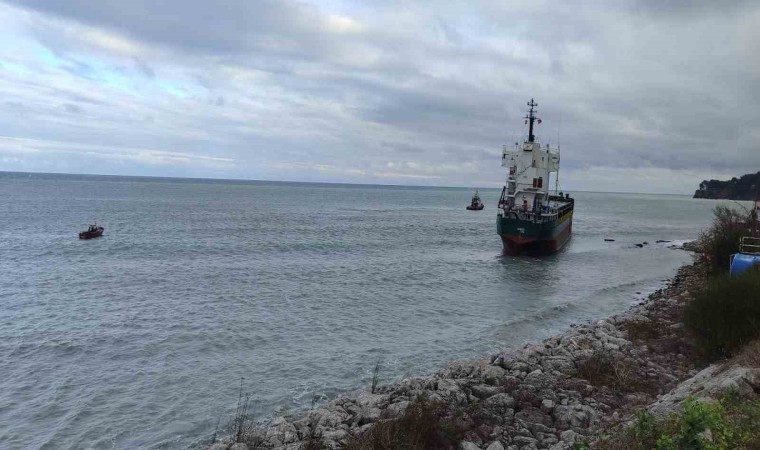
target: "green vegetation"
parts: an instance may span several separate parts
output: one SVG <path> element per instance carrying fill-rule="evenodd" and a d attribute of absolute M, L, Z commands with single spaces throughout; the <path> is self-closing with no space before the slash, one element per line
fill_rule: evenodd
<path fill-rule="evenodd" d="M 757 196 L 760 189 L 760 172 L 753 174 L 748 174 L 744 175 L 739 178 L 735 177 L 728 181 L 710 180 L 705 180 L 700 183 L 699 188 L 694 194 L 694 198 L 728 199 L 737 200 L 752 200 Z"/>
<path fill-rule="evenodd" d="M 753 450 L 760 449 L 760 400 L 744 401 L 736 396 L 730 395 L 720 401 L 705 403 L 690 398 L 684 403 L 680 412 L 664 418 L 659 418 L 646 412 L 637 413 L 633 426 L 614 429 L 592 445 L 578 444 L 575 449 L 612 450 L 738 450 Z"/>
<path fill-rule="evenodd" d="M 683 321 L 697 338 L 697 347 L 707 358 L 727 357 L 733 354 L 745 344 L 760 336 L 760 271 L 750 270 L 738 276 L 731 277 L 726 274 L 713 277 L 705 289 L 695 294 L 693 299 L 685 305 Z"/>
<path fill-rule="evenodd" d="M 730 256 L 739 251 L 740 239 L 745 236 L 760 236 L 757 224 L 756 212 L 750 210 L 733 208 L 722 205 L 714 207 L 714 217 L 712 226 L 701 234 L 699 244 L 710 261 L 713 271 L 718 273 L 727 271 L 730 263 Z"/>

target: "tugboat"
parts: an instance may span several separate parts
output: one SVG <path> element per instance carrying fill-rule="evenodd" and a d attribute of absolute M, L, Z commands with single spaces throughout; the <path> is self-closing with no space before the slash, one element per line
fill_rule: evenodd
<path fill-rule="evenodd" d="M 498 204 L 497 229 L 507 253 L 518 253 L 525 251 L 540 253 L 552 253 L 560 250 L 571 236 L 574 201 L 569 195 L 557 191 L 560 156 L 559 147 L 555 148 L 540 144 L 533 133 L 535 121 L 540 125 L 541 121 L 536 115 L 536 104 L 533 99 L 527 104 L 530 108 L 525 118 L 529 127 L 528 136 L 522 145 L 516 144 L 513 151 L 508 151 L 505 145 L 502 156 L 502 167 L 508 167 L 507 179 Z M 554 192 L 550 193 L 550 175 L 553 171 L 557 173 Z"/>
<path fill-rule="evenodd" d="M 89 239 L 96 238 L 102 236 L 104 229 L 102 226 L 97 226 L 97 224 L 92 224 L 94 225 L 89 225 L 88 230 L 79 233 L 79 239 Z"/>
<path fill-rule="evenodd" d="M 479 196 L 477 188 L 471 200 L 471 204 L 466 207 L 467 210 L 482 210 L 484 209 L 484 205 Z"/>

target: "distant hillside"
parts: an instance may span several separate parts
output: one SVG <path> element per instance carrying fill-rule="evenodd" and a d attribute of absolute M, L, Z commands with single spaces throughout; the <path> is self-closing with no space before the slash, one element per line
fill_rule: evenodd
<path fill-rule="evenodd" d="M 760 185 L 760 172 L 744 175 L 739 178 L 735 177 L 728 181 L 710 180 L 705 180 L 700 183 L 699 189 L 695 191 L 694 198 L 722 199 L 741 200 L 754 200 L 757 196 Z"/>

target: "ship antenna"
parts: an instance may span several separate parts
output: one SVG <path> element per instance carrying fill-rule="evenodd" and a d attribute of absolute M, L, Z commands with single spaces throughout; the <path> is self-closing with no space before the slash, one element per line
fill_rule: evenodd
<path fill-rule="evenodd" d="M 535 137 L 533 133 L 534 122 L 537 118 L 534 113 L 538 111 L 533 109 L 539 105 L 534 102 L 533 98 L 530 99 L 532 100 L 526 104 L 530 106 L 529 113 L 525 118 L 529 121 L 529 127 L 528 142 L 535 142 Z"/>
<path fill-rule="evenodd" d="M 559 193 L 558 187 L 559 183 L 559 176 L 560 168 L 558 165 L 557 169 L 557 173 L 555 179 L 555 195 L 558 195 Z M 558 157 L 560 154 L 560 148 L 559 143 L 557 149 Z"/>
<path fill-rule="evenodd" d="M 558 123 L 557 140 L 558 138 L 557 147 L 557 152 L 559 158 L 561 155 L 561 130 L 562 116 L 562 112 L 560 112 Z M 555 181 L 555 195 L 558 195 L 559 191 L 558 189 L 559 181 L 559 176 L 560 168 L 558 165 L 557 169 L 557 173 Z"/>

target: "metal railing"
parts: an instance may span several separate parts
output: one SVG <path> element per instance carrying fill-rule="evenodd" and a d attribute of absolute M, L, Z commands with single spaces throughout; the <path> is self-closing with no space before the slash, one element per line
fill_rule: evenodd
<path fill-rule="evenodd" d="M 553 208 L 547 211 L 533 210 L 523 211 L 520 207 L 500 211 L 499 215 L 506 217 L 511 216 L 523 220 L 527 220 L 540 223 L 556 220 L 558 216 L 558 211 Z"/>
<path fill-rule="evenodd" d="M 747 236 L 741 238 L 740 243 L 740 247 L 739 251 L 742 253 L 760 254 L 760 238 L 756 237 L 751 237 Z"/>

